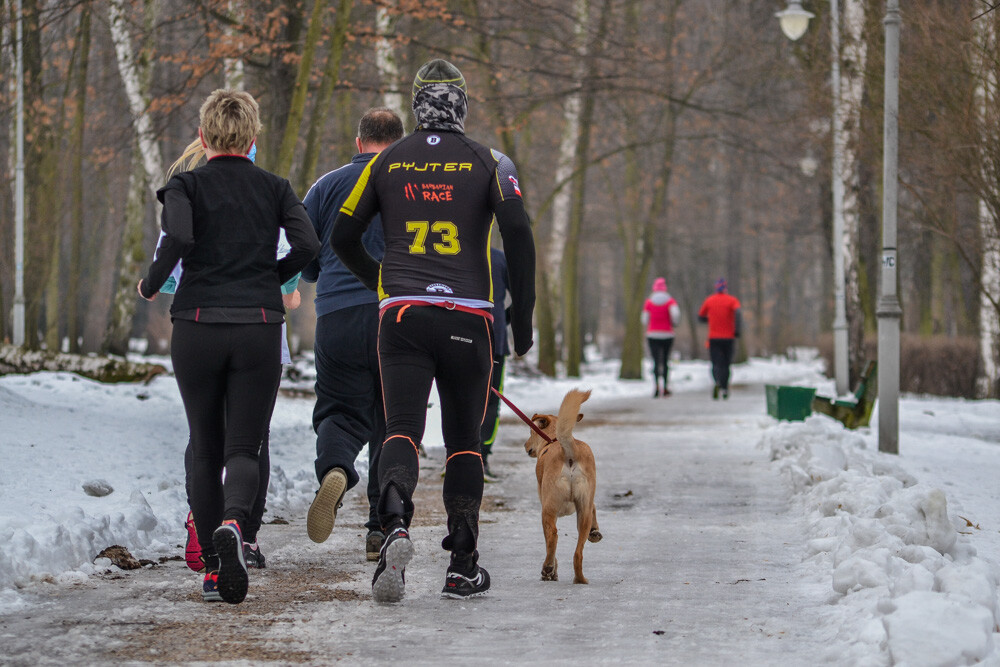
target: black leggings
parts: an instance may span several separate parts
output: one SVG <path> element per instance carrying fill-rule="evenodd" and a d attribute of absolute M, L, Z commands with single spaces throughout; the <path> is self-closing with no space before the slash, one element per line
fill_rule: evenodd
<path fill-rule="evenodd" d="M 728 390 L 730 377 L 730 367 L 733 359 L 735 347 L 735 339 L 729 338 L 725 339 L 719 338 L 709 339 L 709 349 L 712 366 L 712 372 L 714 380 L 716 386 L 724 390 Z"/>
<path fill-rule="evenodd" d="M 379 516 L 383 529 L 390 530 L 400 523 L 408 527 L 413 513 L 412 497 L 418 480 L 418 446 L 424 433 L 428 399 L 432 382 L 436 382 L 441 405 L 441 422 L 447 460 L 443 492 L 444 505 L 448 515 L 448 533 L 443 546 L 459 558 L 474 557 L 478 535 L 478 519 L 484 484 L 480 442 L 480 434 L 490 386 L 493 348 L 489 321 L 485 316 L 427 305 L 389 306 L 381 315 L 378 336 L 380 366 L 386 415 L 386 435 L 379 464 L 380 499 Z M 403 502 L 393 508 L 397 498 Z M 393 486 L 395 493 L 386 493 Z"/>
<path fill-rule="evenodd" d="M 480 434 L 483 457 L 488 458 L 492 451 L 492 447 L 498 431 L 499 419 L 499 397 L 491 390 L 488 395 L 487 407 Z M 502 386 L 506 357 L 502 355 L 494 356 L 492 370 L 491 387 L 502 393 L 504 388 Z"/>
<path fill-rule="evenodd" d="M 662 378 L 662 388 L 667 389 L 669 367 L 668 365 L 670 353 L 674 340 L 671 336 L 670 338 L 647 338 L 648 344 L 653 362 L 653 366 L 654 384 L 660 388 L 659 379 Z"/>
<path fill-rule="evenodd" d="M 269 481 L 269 429 L 264 435 L 258 457 L 258 489 L 245 531 L 242 535 L 244 541 L 251 543 L 256 542 L 257 535 L 262 524 L 266 503 L 266 498 Z M 191 507 L 191 485 L 193 462 L 193 453 L 190 437 L 185 452 L 185 484 L 188 506 Z"/>
<path fill-rule="evenodd" d="M 258 494 L 259 478 L 259 452 L 269 424 L 280 374 L 280 324 L 205 324 L 187 320 L 175 320 L 173 325 L 171 356 L 190 431 L 190 502 L 199 541 L 205 554 L 213 555 L 212 533 L 224 520 L 235 519 L 244 535 L 248 532 L 252 507 Z M 226 471 L 224 484 L 222 478 L 223 467 Z"/>

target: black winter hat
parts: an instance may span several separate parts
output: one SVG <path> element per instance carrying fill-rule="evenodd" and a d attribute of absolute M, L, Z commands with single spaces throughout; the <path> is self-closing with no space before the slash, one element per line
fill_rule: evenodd
<path fill-rule="evenodd" d="M 466 83 L 464 77 L 459 69 L 449 62 L 442 59 L 434 59 L 421 66 L 414 79 L 412 90 L 413 99 L 421 89 L 429 85 L 443 83 L 455 86 L 467 95 Z"/>

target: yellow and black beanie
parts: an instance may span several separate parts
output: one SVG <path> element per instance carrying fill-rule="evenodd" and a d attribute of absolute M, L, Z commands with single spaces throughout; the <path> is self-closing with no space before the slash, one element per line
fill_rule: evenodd
<path fill-rule="evenodd" d="M 418 71 L 413 83 L 412 94 L 412 106 L 418 129 L 442 130 L 464 132 L 464 121 L 468 112 L 468 103 L 466 83 L 461 71 L 450 62 L 440 59 L 435 59 L 424 64 Z"/>

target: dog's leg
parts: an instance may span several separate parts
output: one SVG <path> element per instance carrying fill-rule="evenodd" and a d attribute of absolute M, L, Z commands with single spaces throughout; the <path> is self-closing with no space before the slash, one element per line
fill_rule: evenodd
<path fill-rule="evenodd" d="M 558 539 L 558 534 L 556 523 L 557 516 L 555 511 L 547 508 L 543 508 L 542 517 L 542 522 L 546 545 L 546 557 L 542 567 L 541 576 L 541 581 L 558 581 L 556 552 L 556 548 Z"/>
<path fill-rule="evenodd" d="M 596 514 L 596 506 L 593 506 L 592 511 L 592 523 L 588 538 L 589 541 L 595 543 L 601 541 L 603 536 L 599 529 Z"/>
<path fill-rule="evenodd" d="M 583 584 L 589 583 L 583 572 L 582 566 L 583 556 L 583 550 L 591 531 L 593 516 L 593 512 L 587 508 L 578 505 L 576 514 L 578 527 L 578 539 L 573 561 L 574 567 L 574 583 Z"/>

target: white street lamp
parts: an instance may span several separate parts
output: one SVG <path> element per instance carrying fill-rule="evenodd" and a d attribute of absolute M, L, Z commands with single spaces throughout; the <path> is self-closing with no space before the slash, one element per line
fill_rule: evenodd
<path fill-rule="evenodd" d="M 799 0 L 789 0 L 788 8 L 775 14 L 778 18 L 782 32 L 792 41 L 797 40 L 804 35 L 808 27 L 809 20 L 816 15 L 803 9 Z"/>
<path fill-rule="evenodd" d="M 834 271 L 833 277 L 835 309 L 833 325 L 834 343 L 834 373 L 836 390 L 839 396 L 849 393 L 848 332 L 846 313 L 844 248 L 844 213 L 843 204 L 845 196 L 843 173 L 843 157 L 845 149 L 845 135 L 841 104 L 839 11 L 838 0 L 831 0 L 831 72 L 833 99 L 832 122 L 832 243 Z M 799 39 L 806 31 L 809 21 L 815 15 L 801 8 L 800 0 L 790 0 L 787 9 L 776 13 L 783 33 L 791 40 Z"/>

